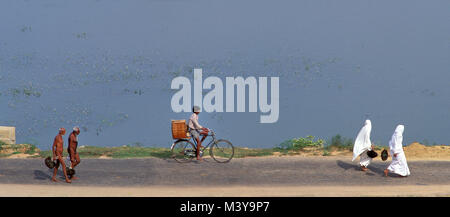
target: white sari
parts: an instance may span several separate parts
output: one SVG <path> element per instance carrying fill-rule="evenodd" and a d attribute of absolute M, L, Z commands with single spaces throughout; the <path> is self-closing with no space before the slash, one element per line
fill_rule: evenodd
<path fill-rule="evenodd" d="M 354 161 L 359 155 L 360 157 L 360 165 L 366 167 L 371 163 L 372 159 L 367 154 L 368 151 L 371 150 L 371 142 L 370 137 L 372 126 L 371 127 L 371 122 L 370 120 L 366 120 L 364 125 L 359 132 L 355 140 L 354 146 L 353 149 L 353 157 L 352 161 Z"/>
<path fill-rule="evenodd" d="M 402 143 L 403 138 L 404 126 L 402 125 L 398 125 L 389 143 L 390 151 L 392 157 L 392 161 L 388 168 L 387 168 L 389 171 L 402 176 L 406 176 L 410 175 L 410 171 L 407 164 L 406 157 L 403 150 Z M 394 155 L 395 154 L 398 156 L 394 157 Z"/>

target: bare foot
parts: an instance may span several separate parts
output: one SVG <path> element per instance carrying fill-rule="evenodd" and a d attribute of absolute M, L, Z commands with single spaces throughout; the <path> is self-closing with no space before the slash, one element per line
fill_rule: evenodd
<path fill-rule="evenodd" d="M 365 172 L 365 171 L 369 170 L 364 166 L 361 166 L 361 170 Z"/>
<path fill-rule="evenodd" d="M 68 183 L 72 183 L 73 182 L 69 179 L 66 179 L 67 184 Z"/>
<path fill-rule="evenodd" d="M 52 182 L 58 182 L 60 181 L 55 178 L 52 178 Z"/>
<path fill-rule="evenodd" d="M 388 174 L 388 170 L 386 168 L 384 171 L 384 174 L 387 178 Z"/>

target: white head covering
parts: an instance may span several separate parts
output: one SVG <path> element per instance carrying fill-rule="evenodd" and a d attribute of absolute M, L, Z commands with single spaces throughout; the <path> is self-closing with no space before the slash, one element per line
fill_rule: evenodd
<path fill-rule="evenodd" d="M 372 127 L 371 122 L 370 120 L 366 120 L 364 125 L 359 132 L 355 140 L 354 146 L 353 149 L 353 157 L 352 161 L 353 161 L 361 154 L 365 151 L 371 149 L 371 143 L 370 136 Z"/>
<path fill-rule="evenodd" d="M 403 151 L 402 144 L 403 139 L 404 125 L 398 125 L 395 130 L 394 134 L 393 134 L 391 139 L 389 143 L 389 145 L 391 153 L 399 153 Z"/>

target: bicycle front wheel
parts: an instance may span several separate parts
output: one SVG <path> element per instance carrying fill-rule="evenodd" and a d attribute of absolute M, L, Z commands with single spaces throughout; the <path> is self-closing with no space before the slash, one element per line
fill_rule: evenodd
<path fill-rule="evenodd" d="M 176 142 L 175 143 L 172 148 L 172 158 L 173 158 L 178 162 L 183 163 L 190 162 L 195 156 L 196 158 L 196 148 L 193 143 L 187 140 L 180 140 Z"/>
<path fill-rule="evenodd" d="M 224 140 L 218 140 L 211 146 L 210 150 L 210 154 L 213 159 L 217 162 L 222 163 L 226 163 L 230 161 L 233 158 L 234 154 L 234 148 L 230 141 Z"/>

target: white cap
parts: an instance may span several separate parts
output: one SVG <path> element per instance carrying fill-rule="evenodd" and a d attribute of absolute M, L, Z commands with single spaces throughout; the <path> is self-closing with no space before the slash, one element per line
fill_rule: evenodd
<path fill-rule="evenodd" d="M 194 106 L 193 108 L 193 112 L 200 112 L 200 110 L 201 110 L 199 106 Z"/>

